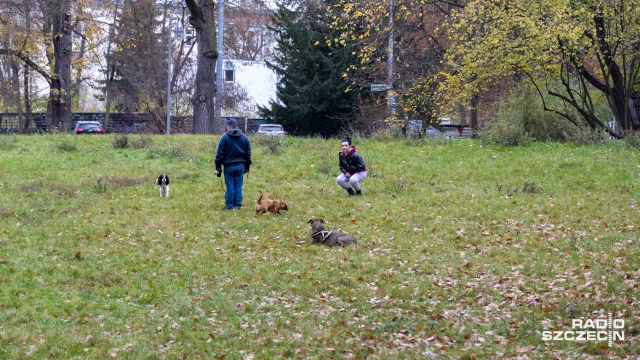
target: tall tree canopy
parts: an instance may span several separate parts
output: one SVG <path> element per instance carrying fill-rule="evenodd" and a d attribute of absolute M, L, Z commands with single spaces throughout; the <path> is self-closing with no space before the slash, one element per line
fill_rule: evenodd
<path fill-rule="evenodd" d="M 96 46 L 99 41 L 95 38 L 98 27 L 95 17 L 98 11 L 93 2 L 86 0 L 51 0 L 47 1 L 29 0 L 0 0 L 0 7 L 2 11 L 0 18 L 0 32 L 3 36 L 0 42 L 0 55 L 8 55 L 3 58 L 23 65 L 23 94 L 25 115 L 30 112 L 30 88 L 34 78 L 40 77 L 48 83 L 49 89 L 47 108 L 47 123 L 50 130 L 56 129 L 66 131 L 71 131 L 72 98 L 77 106 L 80 85 L 84 85 L 87 67 L 96 61 Z M 30 124 L 26 115 L 19 127 L 23 131 L 28 131 Z M 102 3 L 100 8 L 109 8 Z M 75 78 L 72 83 L 72 69 Z"/>
<path fill-rule="evenodd" d="M 529 79 L 544 99 L 548 94 L 561 100 L 561 106 L 555 107 L 548 102 L 544 103 L 545 109 L 560 114 L 576 125 L 606 130 L 614 136 L 623 137 L 625 130 L 640 130 L 639 112 L 640 108 L 640 9 L 633 0 L 592 0 L 580 1 L 558 0 L 494 0 L 490 1 L 473 1 L 458 15 L 451 20 L 451 47 L 448 56 L 449 72 L 440 90 L 452 100 L 472 96 L 505 76 L 520 76 Z M 617 121 L 618 131 L 608 126 L 606 118 L 596 112 L 601 102 L 607 104 Z"/>
<path fill-rule="evenodd" d="M 446 38 L 438 29 L 451 13 L 463 7 L 466 0 L 451 0 L 447 1 L 425 0 L 340 0 L 336 6 L 340 9 L 335 15 L 332 27 L 340 31 L 340 36 L 333 41 L 349 41 L 357 44 L 357 61 L 351 64 L 344 72 L 351 88 L 367 88 L 374 83 L 388 84 L 395 92 L 397 99 L 398 116 L 403 117 L 426 119 L 433 116 L 436 111 L 434 107 L 433 96 L 437 84 L 434 79 L 442 67 L 441 63 L 447 44 Z M 392 53 L 392 63 L 388 62 Z"/>
<path fill-rule="evenodd" d="M 166 82 L 166 45 L 162 36 L 154 30 L 160 27 L 160 22 L 156 16 L 154 0 L 143 0 L 139 1 L 125 0 L 122 5 L 119 16 L 118 26 L 113 53 L 113 66 L 115 70 L 114 76 L 117 80 L 112 84 L 116 99 L 114 104 L 119 111 L 131 111 L 150 112 L 159 125 L 163 124 Z"/>
<path fill-rule="evenodd" d="M 6 28 L 6 39 L 0 47 L 0 54 L 11 56 L 37 72 L 48 82 L 50 89 L 47 113 L 47 124 L 49 129 L 71 130 L 71 97 L 70 90 L 71 82 L 72 34 L 74 23 L 74 15 L 78 15 L 76 9 L 72 9 L 72 0 L 51 0 L 42 2 L 8 2 L 2 5 L 9 10 L 7 14 L 16 16 L 12 19 L 7 18 L 16 28 Z M 44 48 L 46 54 L 47 64 L 38 63 L 37 56 L 39 51 Z M 42 40 L 40 44 L 34 44 L 33 39 Z M 31 26 L 33 21 L 37 22 L 38 26 Z"/>
<path fill-rule="evenodd" d="M 332 135 L 338 133 L 352 118 L 355 112 L 355 104 L 356 92 L 347 91 L 347 84 L 342 75 L 347 66 L 355 61 L 354 49 L 348 42 L 334 43 L 330 40 L 338 36 L 338 32 L 330 27 L 333 15 L 325 10 L 329 2 L 308 0 L 300 2 L 294 5 L 281 3 L 273 16 L 273 30 L 276 34 L 279 53 L 274 63 L 268 63 L 269 67 L 277 73 L 281 79 L 277 87 L 278 102 L 271 101 L 268 108 L 259 108 L 265 119 L 283 124 L 290 132 L 297 134 L 313 134 Z"/>

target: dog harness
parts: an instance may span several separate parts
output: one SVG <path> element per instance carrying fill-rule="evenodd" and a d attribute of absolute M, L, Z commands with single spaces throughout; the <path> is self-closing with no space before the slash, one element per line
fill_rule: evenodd
<path fill-rule="evenodd" d="M 319 235 L 322 237 L 322 242 L 324 243 L 326 240 L 333 232 L 325 230 L 321 230 L 317 232 L 312 234 L 312 238 L 313 238 Z"/>

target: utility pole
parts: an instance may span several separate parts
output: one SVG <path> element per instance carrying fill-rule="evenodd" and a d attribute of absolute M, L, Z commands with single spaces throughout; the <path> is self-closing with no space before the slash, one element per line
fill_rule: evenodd
<path fill-rule="evenodd" d="M 172 18 L 169 14 L 169 24 L 168 28 L 169 32 L 168 47 L 168 69 L 167 92 L 167 104 L 166 125 L 166 135 L 170 135 L 171 113 L 171 90 L 172 68 L 172 23 Z"/>
<path fill-rule="evenodd" d="M 218 0 L 218 27 L 217 48 L 218 56 L 216 64 L 216 88 L 214 112 L 214 129 L 222 128 L 221 114 L 222 112 L 222 90 L 224 78 L 223 69 L 223 45 L 224 23 L 224 0 Z"/>
<path fill-rule="evenodd" d="M 390 119 L 391 121 L 395 120 L 396 114 L 396 100 L 395 93 L 393 87 L 394 58 L 394 23 L 393 0 L 390 0 L 389 13 L 389 24 L 388 53 L 388 86 L 387 91 L 388 101 L 388 105 L 390 112 Z"/>
<path fill-rule="evenodd" d="M 179 21 L 179 19 L 175 13 L 181 10 L 180 5 L 176 4 L 175 0 L 170 0 L 165 6 L 166 15 L 168 19 L 168 57 L 167 90 L 167 102 L 166 127 L 166 135 L 171 135 L 171 87 L 173 71 L 172 55 L 173 29 L 174 21 Z"/>

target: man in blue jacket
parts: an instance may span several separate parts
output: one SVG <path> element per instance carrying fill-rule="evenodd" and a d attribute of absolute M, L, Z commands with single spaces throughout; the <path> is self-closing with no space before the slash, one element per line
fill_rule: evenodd
<path fill-rule="evenodd" d="M 224 175 L 226 187 L 225 195 L 225 209 L 242 209 L 242 195 L 243 175 L 249 172 L 251 163 L 251 149 L 249 140 L 245 134 L 238 128 L 238 124 L 236 120 L 232 118 L 227 121 L 227 132 L 223 134 L 218 144 L 216 157 L 215 160 L 216 174 L 219 178 L 222 173 L 222 166 L 224 166 Z"/>

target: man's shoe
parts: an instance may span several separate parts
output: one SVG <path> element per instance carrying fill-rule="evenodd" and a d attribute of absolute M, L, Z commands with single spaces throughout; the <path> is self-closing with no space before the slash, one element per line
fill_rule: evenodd
<path fill-rule="evenodd" d="M 234 209 L 239 210 L 243 209 L 242 208 L 242 206 L 235 206 Z"/>
<path fill-rule="evenodd" d="M 349 188 L 348 190 L 347 188 L 348 196 L 353 196 L 355 195 L 355 191 L 354 193 L 353 189 Z"/>
<path fill-rule="evenodd" d="M 362 194 L 361 190 L 356 190 L 356 195 L 358 196 L 362 195 Z"/>

